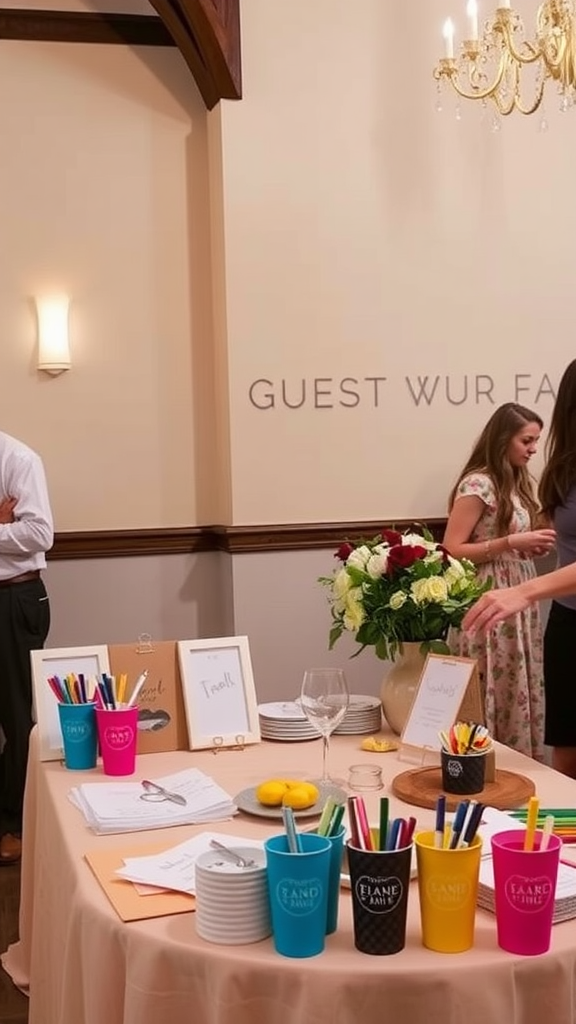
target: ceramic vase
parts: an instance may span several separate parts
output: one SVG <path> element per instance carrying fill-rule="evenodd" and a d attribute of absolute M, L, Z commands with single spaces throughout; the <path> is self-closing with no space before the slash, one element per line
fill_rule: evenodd
<path fill-rule="evenodd" d="M 380 695 L 384 716 L 390 727 L 397 735 L 401 734 L 410 711 L 427 655 L 420 653 L 420 642 L 404 642 L 402 646 L 403 650 L 397 656 L 383 681 Z"/>

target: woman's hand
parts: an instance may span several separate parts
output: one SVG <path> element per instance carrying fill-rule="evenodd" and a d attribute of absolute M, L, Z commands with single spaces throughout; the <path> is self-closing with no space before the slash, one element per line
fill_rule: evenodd
<path fill-rule="evenodd" d="M 509 534 L 509 544 L 512 549 L 524 554 L 530 555 L 541 556 L 548 554 L 554 547 L 556 542 L 556 535 L 555 530 L 547 528 L 545 529 Z"/>
<path fill-rule="evenodd" d="M 468 633 L 485 632 L 502 620 L 526 609 L 531 605 L 522 584 L 515 587 L 492 590 L 482 596 L 468 611 L 462 622 L 462 629 Z"/>

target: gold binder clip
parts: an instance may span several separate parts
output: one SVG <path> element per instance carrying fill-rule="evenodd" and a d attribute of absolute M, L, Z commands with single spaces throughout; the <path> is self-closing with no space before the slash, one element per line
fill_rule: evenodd
<path fill-rule="evenodd" d="M 138 638 L 138 641 L 136 651 L 139 654 L 149 654 L 154 652 L 154 647 L 152 643 L 152 636 L 148 633 L 141 633 Z"/>

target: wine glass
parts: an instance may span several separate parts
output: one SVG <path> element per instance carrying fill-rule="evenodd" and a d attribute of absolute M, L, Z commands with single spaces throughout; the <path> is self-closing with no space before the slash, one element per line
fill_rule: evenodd
<path fill-rule="evenodd" d="M 328 770 L 329 738 L 331 734 L 344 718 L 349 704 L 349 692 L 344 672 L 340 669 L 327 668 L 305 670 L 301 691 L 300 701 L 302 709 L 309 721 L 322 736 L 323 744 L 323 761 L 322 782 L 332 782 Z"/>

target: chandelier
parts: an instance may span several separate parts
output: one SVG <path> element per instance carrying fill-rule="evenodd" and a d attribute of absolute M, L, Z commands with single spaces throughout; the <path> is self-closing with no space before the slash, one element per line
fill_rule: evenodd
<path fill-rule="evenodd" d="M 558 83 L 561 110 L 567 110 L 576 100 L 576 40 L 574 0 L 544 0 L 537 12 L 534 40 L 527 39 L 521 15 L 510 7 L 510 0 L 501 0 L 493 16 L 484 23 L 483 33 L 479 34 L 477 0 L 467 0 L 468 37 L 462 42 L 459 54 L 454 57 L 454 25 L 450 18 L 444 23 L 445 56 L 440 59 L 433 73 L 440 87 L 445 82 L 449 82 L 461 98 L 485 101 L 492 99 L 500 115 L 509 115 L 515 110 L 526 115 L 534 113 L 541 104 L 548 79 Z"/>

